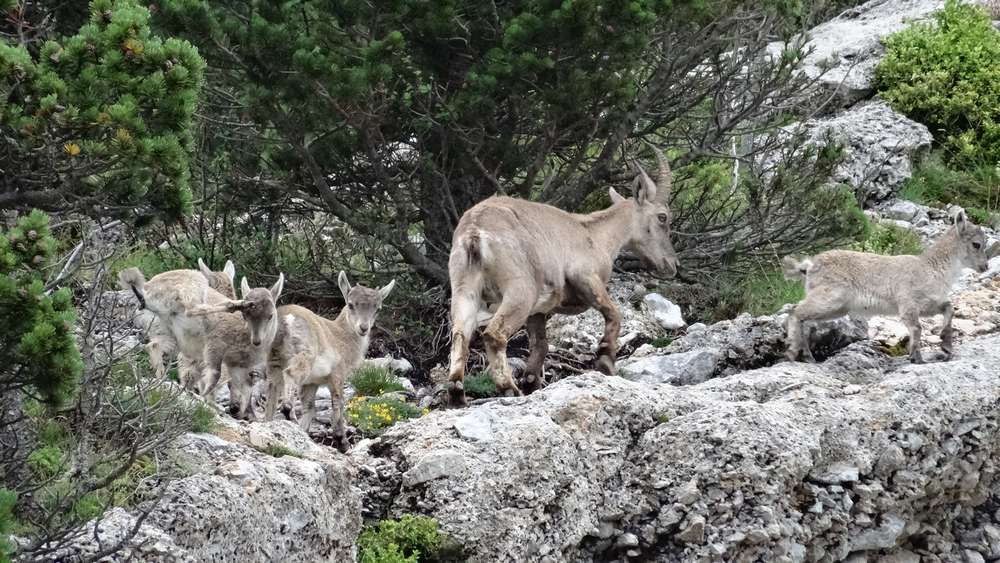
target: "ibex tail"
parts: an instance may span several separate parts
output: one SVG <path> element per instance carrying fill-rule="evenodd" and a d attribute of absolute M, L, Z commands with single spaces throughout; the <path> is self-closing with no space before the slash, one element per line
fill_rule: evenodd
<path fill-rule="evenodd" d="M 140 309 L 146 309 L 146 303 L 144 290 L 145 278 L 141 271 L 137 268 L 133 267 L 121 271 L 119 274 L 119 280 L 123 289 L 129 289 L 133 292 L 140 304 Z"/>

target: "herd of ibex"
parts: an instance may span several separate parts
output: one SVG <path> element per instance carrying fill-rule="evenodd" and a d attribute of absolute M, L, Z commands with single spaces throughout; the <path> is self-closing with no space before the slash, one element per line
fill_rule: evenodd
<path fill-rule="evenodd" d="M 463 382 L 470 342 L 476 329 L 482 328 L 482 340 L 498 391 L 514 396 L 543 385 L 542 367 L 547 348 L 545 321 L 550 313 L 577 314 L 594 307 L 605 318 L 605 330 L 597 352 L 596 368 L 608 375 L 613 373 L 622 316 L 606 290 L 614 260 L 623 249 L 637 254 L 647 266 L 673 276 L 679 266 L 671 240 L 671 170 L 665 154 L 654 148 L 659 170 L 655 182 L 637 162 L 633 198 L 627 198 L 610 188 L 611 207 L 589 214 L 573 214 L 545 204 L 494 196 L 465 211 L 455 230 L 449 263 L 451 290 L 451 342 L 449 398 L 452 405 L 466 405 Z M 213 272 L 199 260 L 199 270 L 172 270 L 146 280 L 136 267 L 121 271 L 120 279 L 151 315 L 146 318 L 149 359 L 158 376 L 166 376 L 165 355 L 178 354 L 180 384 L 207 396 L 228 379 L 233 414 L 251 420 L 255 417 L 250 401 L 255 374 L 269 378 L 266 418 L 271 421 L 278 407 L 289 420 L 296 416 L 289 390 L 297 390 L 303 408 L 298 423 L 307 430 L 314 416 L 318 386 L 327 385 L 331 393 L 333 431 L 339 447 L 346 448 L 343 396 L 344 381 L 364 360 L 376 314 L 394 286 L 394 281 L 379 289 L 351 285 L 343 271 L 337 280 L 346 305 L 332 321 L 296 305 L 276 306 L 285 280 L 282 274 L 271 288 L 251 288 L 244 276 L 239 300 L 234 289 L 235 267 L 228 261 L 221 272 Z M 988 263 L 985 234 L 959 211 L 950 230 L 921 256 L 887 256 L 840 250 L 824 252 L 810 259 L 784 261 L 786 277 L 804 279 L 807 295 L 792 311 L 787 322 L 789 359 L 814 361 L 800 323 L 847 315 L 898 314 L 910 330 L 909 351 L 912 362 L 921 362 L 919 316 L 944 314 L 941 345 L 947 358 L 952 351 L 950 288 L 964 267 L 985 271 Z M 505 355 L 508 339 L 525 325 L 531 348 L 520 388 L 515 382 Z"/>

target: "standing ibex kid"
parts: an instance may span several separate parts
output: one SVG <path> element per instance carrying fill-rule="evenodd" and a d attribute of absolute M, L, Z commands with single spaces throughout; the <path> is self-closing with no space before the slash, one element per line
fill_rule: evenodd
<path fill-rule="evenodd" d="M 205 316 L 205 331 L 203 355 L 202 395 L 210 395 L 216 388 L 225 372 L 229 379 L 230 397 L 230 411 L 236 417 L 254 421 L 255 414 L 251 405 L 252 391 L 252 371 L 266 371 L 269 353 L 281 324 L 276 312 L 276 303 L 282 291 L 284 278 L 282 273 L 272 288 L 250 288 L 246 278 L 242 279 L 241 286 L 242 300 L 228 300 L 212 305 L 201 305 L 188 311 L 189 316 Z"/>
<path fill-rule="evenodd" d="M 351 286 L 345 273 L 341 271 L 338 277 L 338 284 L 346 302 L 338 317 L 331 321 L 297 305 L 281 306 L 277 312 L 283 323 L 282 331 L 274 343 L 270 361 L 269 374 L 270 381 L 265 419 L 272 420 L 279 400 L 284 403 L 281 409 L 292 419 L 292 405 L 285 396 L 286 386 L 292 386 L 299 390 L 303 411 L 299 424 L 306 431 L 315 415 L 315 396 L 320 385 L 327 385 L 331 394 L 331 422 L 337 446 L 344 451 L 347 447 L 343 409 L 343 388 L 345 380 L 361 363 L 367 353 L 371 331 L 377 312 L 394 286 L 395 280 L 377 290 L 357 285 Z"/>
<path fill-rule="evenodd" d="M 951 357 L 953 341 L 952 319 L 953 311 L 949 298 L 949 290 L 964 268 L 974 268 L 980 272 L 986 271 L 988 264 L 985 236 L 981 228 L 970 223 L 960 210 L 955 217 L 954 225 L 934 244 L 920 255 L 885 256 L 868 253 L 839 250 L 828 251 L 806 260 L 785 259 L 785 274 L 788 279 L 805 279 L 807 297 L 797 304 L 787 319 L 788 358 L 796 362 L 801 355 L 806 361 L 815 362 L 801 327 L 802 322 L 836 318 L 851 313 L 861 316 L 898 315 L 909 330 L 909 353 L 912 363 L 923 363 L 920 350 L 921 328 L 919 317 L 944 314 L 940 345 L 947 359 Z"/>
<path fill-rule="evenodd" d="M 146 346 L 150 363 L 158 377 L 166 377 L 166 358 L 178 352 L 178 379 L 184 387 L 191 387 L 200 375 L 204 327 L 202 320 L 189 318 L 185 312 L 194 306 L 236 298 L 233 283 L 235 268 L 231 261 L 227 261 L 222 272 L 214 272 L 199 258 L 198 262 L 199 270 L 174 270 L 161 273 L 147 280 L 138 268 L 128 268 L 119 273 L 120 283 L 135 294 L 144 313 L 138 315 L 137 322 L 147 333 L 148 342 Z"/>

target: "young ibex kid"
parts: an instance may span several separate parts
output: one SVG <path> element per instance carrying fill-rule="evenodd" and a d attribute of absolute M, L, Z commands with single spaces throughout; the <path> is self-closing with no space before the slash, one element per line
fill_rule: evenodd
<path fill-rule="evenodd" d="M 138 268 L 127 268 L 118 275 L 123 287 L 132 291 L 138 300 L 142 311 L 135 321 L 147 332 L 148 342 L 146 346 L 150 363 L 159 378 L 167 376 L 165 358 L 177 353 L 179 362 L 179 380 L 184 387 L 193 386 L 201 372 L 199 364 L 202 356 L 203 338 L 203 320 L 189 318 L 185 312 L 194 306 L 236 298 L 233 283 L 235 268 L 232 261 L 227 261 L 221 273 L 213 271 L 199 258 L 198 262 L 199 270 L 174 270 L 161 273 L 147 280 Z"/>
<path fill-rule="evenodd" d="M 345 273 L 341 271 L 337 281 L 346 302 L 338 317 L 330 321 L 302 307 L 294 305 L 282 306 L 277 311 L 283 323 L 283 329 L 274 344 L 269 365 L 270 382 L 266 410 L 266 420 L 272 420 L 279 400 L 283 402 L 282 409 L 288 418 L 292 418 L 293 409 L 290 401 L 284 397 L 286 384 L 298 389 L 303 411 L 299 424 L 306 431 L 315 415 L 315 396 L 320 385 L 327 385 L 331 394 L 331 421 L 337 445 L 341 450 L 346 450 L 343 390 L 345 380 L 361 363 L 367 353 L 371 329 L 377 312 L 394 286 L 395 280 L 377 290 L 357 285 L 351 286 Z"/>
<path fill-rule="evenodd" d="M 205 316 L 205 335 L 203 353 L 202 395 L 209 396 L 219 384 L 224 370 L 229 379 L 230 397 L 230 411 L 234 417 L 249 420 L 255 420 L 255 414 L 251 405 L 252 371 L 266 369 L 269 353 L 281 324 L 276 312 L 276 303 L 282 291 L 284 277 L 281 273 L 276 283 L 270 289 L 262 288 L 251 289 L 245 276 L 241 283 L 242 300 L 228 300 L 212 305 L 202 305 L 187 311 L 190 316 Z"/>
<path fill-rule="evenodd" d="M 920 348 L 921 329 L 919 317 L 940 314 L 944 316 L 941 334 L 941 346 L 946 359 L 951 357 L 953 341 L 952 319 L 953 311 L 949 298 L 950 288 L 960 276 L 963 268 L 973 268 L 984 273 L 988 264 L 985 236 L 981 228 L 970 223 L 960 210 L 955 216 L 954 225 L 933 245 L 920 255 L 885 256 L 868 253 L 838 250 L 824 252 L 810 259 L 798 260 L 785 258 L 785 277 L 805 280 L 807 297 L 797 304 L 787 319 L 788 358 L 796 362 L 801 355 L 806 361 L 815 362 L 801 327 L 802 322 L 835 318 L 851 313 L 859 316 L 898 315 L 909 330 L 909 353 L 912 363 L 922 363 Z"/>

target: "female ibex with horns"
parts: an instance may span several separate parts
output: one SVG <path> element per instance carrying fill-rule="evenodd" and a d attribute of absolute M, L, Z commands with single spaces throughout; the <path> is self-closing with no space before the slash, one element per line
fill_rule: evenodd
<path fill-rule="evenodd" d="M 545 324 L 549 313 L 578 314 L 595 307 L 605 319 L 605 331 L 598 349 L 597 368 L 606 374 L 613 374 L 621 316 L 606 289 L 615 259 L 622 249 L 632 250 L 649 266 L 674 276 L 678 264 L 670 238 L 671 215 L 668 206 L 672 178 L 669 164 L 661 151 L 653 147 L 660 168 L 656 184 L 638 163 L 635 196 L 629 200 L 610 188 L 611 208 L 585 215 L 572 214 L 549 205 L 504 197 L 491 197 L 465 212 L 454 233 L 449 269 L 452 296 L 451 313 L 450 401 L 454 405 L 466 405 L 463 381 L 470 340 L 477 326 L 485 326 L 483 335 L 489 366 L 498 390 L 510 395 L 523 394 L 514 381 L 505 356 L 508 338 L 526 323 L 531 347 L 525 371 L 525 389 L 529 391 L 541 386 L 543 361 L 547 350 Z"/>

